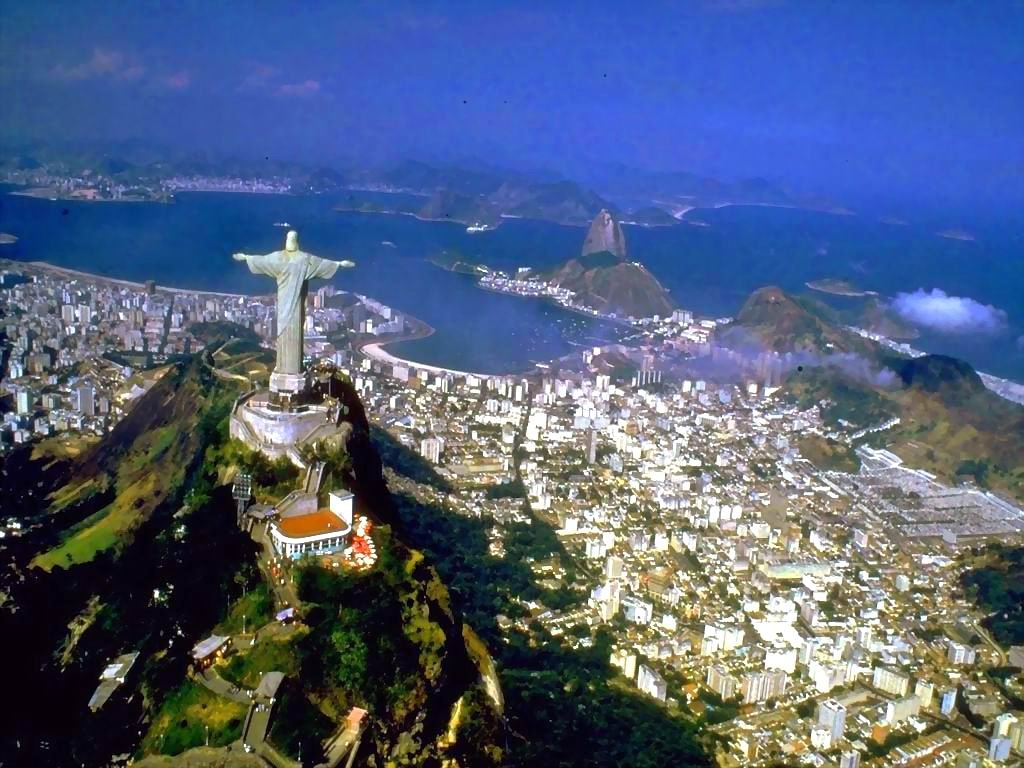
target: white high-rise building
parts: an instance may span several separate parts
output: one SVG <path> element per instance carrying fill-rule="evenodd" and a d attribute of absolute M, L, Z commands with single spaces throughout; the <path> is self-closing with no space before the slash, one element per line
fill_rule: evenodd
<path fill-rule="evenodd" d="M 665 702 L 667 693 L 667 686 L 665 680 L 654 670 L 642 664 L 639 667 L 637 675 L 637 686 L 640 691 L 647 694 L 660 701 Z"/>
<path fill-rule="evenodd" d="M 934 695 L 934 684 L 924 680 L 918 680 L 915 686 L 914 694 L 921 702 L 922 709 L 930 706 Z"/>
<path fill-rule="evenodd" d="M 892 695 L 901 697 L 906 695 L 909 689 L 910 678 L 906 675 L 902 673 L 887 667 L 881 666 L 875 668 L 873 675 L 872 685 L 876 688 Z"/>
<path fill-rule="evenodd" d="M 831 745 L 839 742 L 843 737 L 845 730 L 846 710 L 845 706 L 835 699 L 828 699 L 818 704 L 817 715 L 817 723 L 830 729 L 831 737 Z"/>
<path fill-rule="evenodd" d="M 619 579 L 622 575 L 624 564 L 622 558 L 611 554 L 606 561 L 605 570 L 606 578 L 611 579 Z"/>
<path fill-rule="evenodd" d="M 35 394 L 31 389 L 24 388 L 18 390 L 16 396 L 16 408 L 18 415 L 29 415 L 33 413 L 34 409 Z"/>
<path fill-rule="evenodd" d="M 953 665 L 970 665 L 974 663 L 976 656 L 976 652 L 972 647 L 959 643 L 950 641 L 947 652 L 947 658 Z"/>
<path fill-rule="evenodd" d="M 621 599 L 621 604 L 623 612 L 627 621 L 637 624 L 646 625 L 650 623 L 653 617 L 653 604 L 643 600 L 633 595 L 627 595 Z"/>
<path fill-rule="evenodd" d="M 96 414 L 95 389 L 91 384 L 85 383 L 80 386 L 76 389 L 77 401 L 77 408 L 78 412 L 85 416 L 92 416 Z"/>
<path fill-rule="evenodd" d="M 741 688 L 744 703 L 747 704 L 760 702 L 775 698 L 783 694 L 788 682 L 788 676 L 783 670 L 749 673 L 743 677 Z"/>
<path fill-rule="evenodd" d="M 1011 742 L 1011 748 L 1019 750 L 1022 746 L 1021 741 L 1024 736 L 1024 722 L 1016 715 L 1012 713 L 1004 713 L 996 718 L 993 727 L 993 737 L 1005 737 Z"/>
<path fill-rule="evenodd" d="M 888 724 L 896 724 L 918 714 L 920 710 L 920 701 L 915 695 L 911 695 L 887 702 L 886 712 L 884 722 Z"/>
<path fill-rule="evenodd" d="M 420 446 L 420 451 L 421 455 L 433 464 L 439 463 L 440 454 L 443 446 L 442 441 L 436 437 L 430 437 L 422 440 Z"/>
<path fill-rule="evenodd" d="M 951 688 L 943 691 L 941 697 L 940 710 L 943 715 L 950 715 L 956 706 L 957 698 L 957 689 Z"/>
<path fill-rule="evenodd" d="M 996 762 L 1004 762 L 1009 758 L 1011 746 L 1009 738 L 1001 737 L 995 737 L 990 740 L 988 755 L 989 760 Z"/>
<path fill-rule="evenodd" d="M 723 665 L 714 665 L 708 670 L 706 681 L 708 688 L 717 694 L 724 700 L 729 700 L 735 696 L 737 685 L 738 685 L 736 680 Z"/>

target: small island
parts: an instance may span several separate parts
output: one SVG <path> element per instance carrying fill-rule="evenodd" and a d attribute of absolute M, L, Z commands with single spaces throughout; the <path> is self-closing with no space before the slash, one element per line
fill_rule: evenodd
<path fill-rule="evenodd" d="M 877 295 L 877 292 L 861 290 L 848 281 L 835 278 L 825 278 L 823 279 L 809 281 L 804 284 L 808 287 L 813 290 L 833 295 L 852 297 L 860 297 Z"/>
<path fill-rule="evenodd" d="M 18 238 L 14 235 L 7 233 L 0 232 L 0 245 L 5 244 L 12 244 L 18 241 Z"/>

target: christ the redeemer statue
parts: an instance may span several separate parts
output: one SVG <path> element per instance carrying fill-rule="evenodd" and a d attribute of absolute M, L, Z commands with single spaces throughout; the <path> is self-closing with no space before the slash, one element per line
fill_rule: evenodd
<path fill-rule="evenodd" d="M 297 231 L 288 231 L 284 250 L 261 255 L 233 254 L 236 261 L 246 261 L 251 273 L 271 276 L 277 280 L 277 331 L 276 366 L 271 378 L 271 390 L 279 393 L 298 394 L 306 387 L 306 381 L 302 366 L 305 307 L 309 280 L 315 278 L 331 279 L 339 267 L 348 268 L 355 266 L 351 261 L 330 261 L 299 250 Z"/>

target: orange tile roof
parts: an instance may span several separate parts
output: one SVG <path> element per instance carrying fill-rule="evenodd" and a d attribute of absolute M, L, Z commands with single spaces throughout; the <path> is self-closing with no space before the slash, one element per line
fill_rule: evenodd
<path fill-rule="evenodd" d="M 276 524 L 282 534 L 290 538 L 300 538 L 318 535 L 342 530 L 344 526 L 343 522 L 333 513 L 328 510 L 320 510 L 316 512 L 303 515 L 281 518 Z"/>

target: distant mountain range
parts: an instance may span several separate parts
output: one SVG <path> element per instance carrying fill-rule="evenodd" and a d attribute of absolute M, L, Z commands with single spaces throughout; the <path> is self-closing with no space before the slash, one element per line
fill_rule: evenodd
<path fill-rule="evenodd" d="M 581 178 L 567 179 L 545 171 L 528 173 L 482 165 L 473 167 L 408 160 L 380 168 L 314 166 L 269 158 L 220 157 L 206 153 L 161 150 L 140 142 L 79 147 L 23 146 L 0 152 L 0 174 L 44 172 L 56 175 L 80 176 L 86 172 L 128 185 L 154 185 L 173 177 L 218 177 L 289 180 L 294 194 L 345 194 L 340 209 L 404 213 L 427 219 L 449 220 L 469 224 L 497 224 L 504 217 L 522 217 L 576 225 L 587 225 L 602 208 L 615 213 L 623 223 L 648 226 L 673 226 L 689 209 L 734 204 L 782 205 L 838 210 L 837 205 L 805 196 L 798 196 L 763 178 L 724 181 L 686 172 L 649 172 L 614 164 L 591 168 Z M 405 193 L 391 201 L 359 193 Z"/>
<path fill-rule="evenodd" d="M 527 218 L 577 225 L 586 225 L 601 208 L 611 208 L 611 203 L 571 180 L 535 180 L 518 174 L 500 175 L 452 167 L 438 168 L 418 162 L 409 161 L 382 172 L 361 171 L 350 175 L 347 189 L 352 193 L 338 208 L 345 210 L 376 211 L 412 214 L 422 219 L 451 221 L 472 225 L 497 225 L 504 218 Z M 399 193 L 391 199 L 370 198 L 358 195 L 359 191 Z"/>

